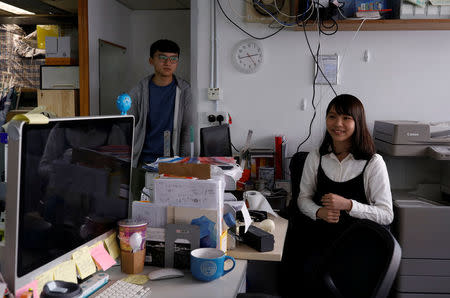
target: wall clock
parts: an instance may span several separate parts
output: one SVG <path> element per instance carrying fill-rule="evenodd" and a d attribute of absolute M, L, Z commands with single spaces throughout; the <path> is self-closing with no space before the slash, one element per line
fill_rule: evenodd
<path fill-rule="evenodd" d="M 232 55 L 233 64 L 239 72 L 248 73 L 253 73 L 259 70 L 263 62 L 263 57 L 264 59 L 262 44 L 258 40 L 254 39 L 247 39 L 237 43 L 233 50 Z"/>

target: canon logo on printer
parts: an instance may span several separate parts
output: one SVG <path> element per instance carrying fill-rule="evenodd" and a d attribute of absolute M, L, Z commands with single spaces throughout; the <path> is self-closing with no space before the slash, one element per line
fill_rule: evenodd
<path fill-rule="evenodd" d="M 411 136 L 415 137 L 419 136 L 419 133 L 409 132 L 408 132 L 405 134 L 409 137 L 413 137 Z"/>

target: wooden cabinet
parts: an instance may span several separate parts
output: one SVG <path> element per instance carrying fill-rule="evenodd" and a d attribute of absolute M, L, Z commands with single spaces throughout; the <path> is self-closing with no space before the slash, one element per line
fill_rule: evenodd
<path fill-rule="evenodd" d="M 55 113 L 59 117 L 73 117 L 79 115 L 79 90 L 38 90 L 38 106 L 46 106 L 46 110 Z"/>

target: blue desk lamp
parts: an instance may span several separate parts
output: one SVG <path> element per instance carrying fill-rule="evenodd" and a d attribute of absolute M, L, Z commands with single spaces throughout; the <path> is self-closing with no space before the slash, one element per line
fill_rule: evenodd
<path fill-rule="evenodd" d="M 116 104 L 119 110 L 121 111 L 121 115 L 126 115 L 127 113 L 127 112 L 131 106 L 131 100 L 130 96 L 126 93 L 122 93 L 117 97 Z"/>

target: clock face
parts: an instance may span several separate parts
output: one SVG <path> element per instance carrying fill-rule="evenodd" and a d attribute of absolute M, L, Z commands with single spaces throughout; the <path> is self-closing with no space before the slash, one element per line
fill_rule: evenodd
<path fill-rule="evenodd" d="M 248 39 L 238 43 L 235 47 L 233 53 L 233 62 L 236 68 L 240 71 L 244 73 L 254 73 L 259 69 L 263 62 L 263 52 L 261 44 L 256 40 L 252 39 Z"/>

